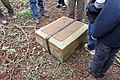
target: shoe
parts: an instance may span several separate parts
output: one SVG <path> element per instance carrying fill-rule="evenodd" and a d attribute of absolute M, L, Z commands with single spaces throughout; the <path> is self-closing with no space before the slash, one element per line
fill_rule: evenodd
<path fill-rule="evenodd" d="M 105 75 L 104 74 L 100 74 L 99 77 L 99 78 L 103 78 Z"/>
<path fill-rule="evenodd" d="M 91 68 L 90 67 L 92 63 L 93 62 L 88 62 L 88 69 L 89 77 L 88 75 L 89 79 L 90 80 L 97 80 L 92 74 Z"/>
<path fill-rule="evenodd" d="M 4 25 L 8 23 L 6 19 L 2 18 L 0 20 L 1 24 L 3 24 Z"/>
<path fill-rule="evenodd" d="M 80 21 L 80 19 L 75 19 L 78 21 Z"/>
<path fill-rule="evenodd" d="M 89 74 L 88 78 L 89 76 L 89 80 L 104 80 L 102 78 L 96 77 L 96 78 L 91 74 Z"/>
<path fill-rule="evenodd" d="M 90 53 L 92 55 L 96 54 L 95 53 L 95 50 L 89 50 L 88 48 L 88 44 L 86 44 L 88 43 L 84 44 L 84 49 Z"/>
<path fill-rule="evenodd" d="M 45 12 L 40 15 L 41 17 L 41 15 L 45 17 L 49 17 L 48 13 Z"/>
<path fill-rule="evenodd" d="M 90 67 L 91 67 L 92 62 L 90 62 L 89 61 L 88 66 L 89 71 L 88 71 L 90 76 L 91 76 L 96 80 L 100 80 L 106 75 L 101 74 L 98 76 L 93 75 Z"/>
<path fill-rule="evenodd" d="M 38 25 L 40 22 L 40 20 L 39 19 L 35 19 L 35 21 Z"/>
<path fill-rule="evenodd" d="M 17 15 L 13 13 L 12 13 L 8 15 L 10 15 L 10 17 L 12 17 L 14 19 L 18 18 L 17 17 Z"/>
<path fill-rule="evenodd" d="M 62 10 L 66 10 L 67 6 L 65 4 L 63 7 L 62 5 Z"/>
<path fill-rule="evenodd" d="M 80 20 L 80 19 L 77 18 L 76 20 L 81 22 L 85 23 L 85 19 Z"/>
<path fill-rule="evenodd" d="M 96 80 L 98 79 L 94 78 L 92 74 L 89 74 L 88 78 L 90 79 L 88 80 Z"/>
<path fill-rule="evenodd" d="M 94 50 L 92 50 L 88 52 L 92 55 L 94 55 L 96 51 Z"/>
<path fill-rule="evenodd" d="M 61 4 L 57 3 L 56 8 L 60 8 L 61 6 Z"/>
<path fill-rule="evenodd" d="M 85 19 L 82 19 L 82 22 L 85 23 Z"/>
<path fill-rule="evenodd" d="M 15 14 L 10 16 L 14 19 L 18 18 L 17 17 L 17 15 L 16 16 Z"/>

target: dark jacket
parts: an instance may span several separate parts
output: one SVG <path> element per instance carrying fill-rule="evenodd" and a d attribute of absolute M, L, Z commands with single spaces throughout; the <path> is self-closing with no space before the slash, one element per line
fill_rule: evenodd
<path fill-rule="evenodd" d="M 94 2 L 97 0 L 90 0 L 90 1 L 86 7 L 86 13 L 88 17 L 88 19 L 92 24 L 96 18 L 99 14 L 101 10 L 101 8 L 99 8 L 99 9 L 94 6 Z"/>
<path fill-rule="evenodd" d="M 120 0 L 107 0 L 103 8 L 100 13 L 95 20 L 93 24 L 94 29 L 92 35 L 94 38 L 98 38 L 96 39 L 111 47 L 120 47 Z"/>

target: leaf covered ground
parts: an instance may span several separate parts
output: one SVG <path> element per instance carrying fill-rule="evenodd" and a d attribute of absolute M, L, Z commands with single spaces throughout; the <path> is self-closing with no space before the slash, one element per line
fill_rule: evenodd
<path fill-rule="evenodd" d="M 10 0 L 11 3 L 14 7 L 15 12 L 18 14 L 18 18 L 16 19 L 11 19 L 7 13 L 7 11 L 5 7 L 4 7 L 1 2 L 0 9 L 1 7 L 4 12 L 5 16 L 9 22 L 7 25 L 4 25 L 0 24 L 0 80 L 91 80 L 93 79 L 88 76 L 87 65 L 87 63 L 90 61 L 92 56 L 87 53 L 83 48 L 76 50 L 76 51 L 66 62 L 62 63 L 61 63 L 55 58 L 46 51 L 37 43 L 33 34 L 35 29 L 35 28 L 39 28 L 42 27 L 63 16 L 67 16 L 68 12 L 67 10 L 65 11 L 56 8 L 57 0 L 44 0 L 45 4 L 45 7 L 50 17 L 46 18 L 42 17 L 40 19 L 40 24 L 38 25 L 36 25 L 31 15 L 29 16 L 19 15 L 18 12 L 24 9 L 24 10 L 29 9 L 29 4 L 27 0 Z M 115 64 L 109 69 L 108 74 L 103 80 L 120 80 L 120 68 L 119 64 L 115 61 L 116 65 Z"/>

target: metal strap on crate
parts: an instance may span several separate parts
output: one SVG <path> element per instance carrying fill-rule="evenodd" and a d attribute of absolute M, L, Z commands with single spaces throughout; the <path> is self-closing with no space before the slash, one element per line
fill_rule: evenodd
<path fill-rule="evenodd" d="M 74 21 L 72 21 L 66 25 L 57 29 L 53 31 L 50 35 L 46 36 L 46 39 L 45 37 L 47 48 L 49 53 L 51 54 L 51 53 L 48 40 L 54 35 L 62 30 L 76 21 L 75 19 Z"/>

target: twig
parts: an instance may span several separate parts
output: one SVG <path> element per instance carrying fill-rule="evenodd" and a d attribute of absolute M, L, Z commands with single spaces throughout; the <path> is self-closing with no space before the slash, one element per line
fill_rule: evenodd
<path fill-rule="evenodd" d="M 120 57 L 117 53 L 116 57 L 116 61 L 120 64 Z"/>
<path fill-rule="evenodd" d="M 13 27 L 5 26 L 4 25 L 5 28 L 10 29 L 14 28 L 14 25 Z"/>
<path fill-rule="evenodd" d="M 120 66 L 120 65 L 114 62 L 113 64 L 118 66 L 119 68 Z"/>
<path fill-rule="evenodd" d="M 120 56 L 118 54 L 116 55 L 119 59 L 120 57 Z"/>
<path fill-rule="evenodd" d="M 2 38 L 2 40 L 0 46 L 3 44 L 5 37 L 6 33 L 4 29 L 1 27 L 4 25 L 0 25 L 0 27 L 2 30 L 4 34 Z"/>
<path fill-rule="evenodd" d="M 25 35 L 27 40 L 28 37 L 26 33 L 22 27 L 20 27 L 16 24 L 14 24 L 14 26 L 20 29 L 21 29 L 21 30 Z"/>
<path fill-rule="evenodd" d="M 34 29 L 34 26 L 21 26 L 21 28 L 30 28 Z M 5 28 L 10 29 L 14 28 L 14 25 L 13 27 L 9 27 L 5 26 Z"/>
<path fill-rule="evenodd" d="M 120 64 L 120 61 L 117 57 L 116 61 Z"/>
<path fill-rule="evenodd" d="M 34 26 L 20 26 L 23 28 L 34 28 Z"/>
<path fill-rule="evenodd" d="M 10 75 L 10 80 L 12 80 L 12 76 L 14 72 L 15 68 L 14 67 Z"/>

